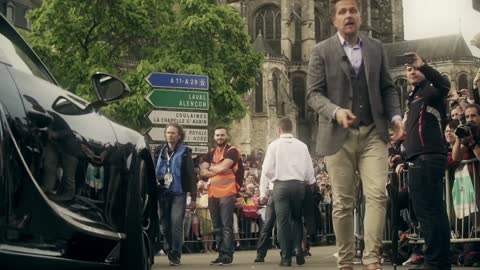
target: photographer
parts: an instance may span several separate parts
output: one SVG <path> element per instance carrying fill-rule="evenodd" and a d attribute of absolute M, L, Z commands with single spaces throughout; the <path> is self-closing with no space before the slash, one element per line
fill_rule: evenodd
<path fill-rule="evenodd" d="M 405 55 L 413 56 L 413 60 L 406 64 L 406 71 L 407 79 L 414 87 L 408 98 L 408 109 L 406 124 L 406 138 L 404 142 L 408 168 L 408 181 L 413 208 L 420 224 L 425 241 L 425 252 L 424 265 L 413 269 L 424 269 L 447 270 L 451 269 L 449 258 L 450 236 L 449 222 L 443 197 L 443 179 L 447 163 L 447 152 L 444 144 L 442 122 L 446 117 L 445 103 L 451 84 L 438 71 L 424 63 L 417 53 L 409 53 Z"/>
<path fill-rule="evenodd" d="M 455 133 L 456 139 L 452 149 L 452 159 L 455 161 L 459 161 L 463 160 L 464 155 L 470 150 L 477 159 L 480 158 L 480 129 L 478 128 L 480 125 L 480 106 L 476 104 L 469 104 L 465 109 L 465 117 L 466 123 L 457 127 L 454 133 Z"/>
<path fill-rule="evenodd" d="M 456 139 L 452 149 L 452 157 L 453 161 L 461 161 L 475 158 L 480 159 L 480 106 L 476 104 L 471 104 L 466 107 L 465 112 L 466 124 L 458 126 L 455 130 Z M 480 184 L 478 180 L 478 170 L 474 170 L 474 166 L 469 166 L 468 170 L 471 177 L 473 186 L 475 190 L 476 206 L 480 208 Z"/>
<path fill-rule="evenodd" d="M 473 92 L 475 95 L 479 95 L 480 85 L 480 68 L 479 68 L 476 75 L 473 80 Z"/>

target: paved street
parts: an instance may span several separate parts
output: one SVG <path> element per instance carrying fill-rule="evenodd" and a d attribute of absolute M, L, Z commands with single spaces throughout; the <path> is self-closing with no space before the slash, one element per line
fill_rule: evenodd
<path fill-rule="evenodd" d="M 255 251 L 240 251 L 235 253 L 234 261 L 233 265 L 226 267 L 229 269 L 253 269 L 257 270 L 270 269 L 285 269 L 285 267 L 278 266 L 279 258 L 278 249 L 274 250 L 270 250 L 266 258 L 266 263 L 252 263 L 256 255 Z M 335 270 L 335 260 L 332 255 L 335 251 L 335 246 L 329 246 L 325 247 L 314 247 L 311 249 L 312 257 L 306 257 L 306 264 L 302 266 L 296 266 L 293 258 L 293 268 L 298 268 L 322 270 Z M 198 270 L 205 269 L 209 269 L 222 266 L 210 266 L 209 262 L 215 258 L 217 254 L 188 254 L 182 256 L 182 265 L 175 268 L 180 269 L 193 269 Z M 163 269 L 169 266 L 167 256 L 157 256 L 155 259 L 156 263 L 153 269 Z M 390 270 L 394 268 L 391 266 L 384 266 L 384 270 Z M 459 267 L 451 269 L 460 269 L 464 270 L 469 269 L 476 269 L 474 268 L 461 268 Z M 360 270 L 362 266 L 356 266 L 355 270 Z M 397 269 L 407 269 L 407 267 L 397 267 Z"/>

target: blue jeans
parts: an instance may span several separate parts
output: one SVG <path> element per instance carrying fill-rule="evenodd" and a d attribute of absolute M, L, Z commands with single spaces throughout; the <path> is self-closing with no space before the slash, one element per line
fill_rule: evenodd
<path fill-rule="evenodd" d="M 161 221 L 163 225 L 165 237 L 168 244 L 169 253 L 174 254 L 179 257 L 181 256 L 182 249 L 184 238 L 183 224 L 185 215 L 186 207 L 186 193 L 178 194 L 164 193 L 160 201 L 160 207 L 163 209 L 162 214 Z"/>
<path fill-rule="evenodd" d="M 425 264 L 435 269 L 448 270 L 452 268 L 449 259 L 450 235 L 450 229 L 447 215 L 445 202 L 443 198 L 444 193 L 443 182 L 447 161 L 446 157 L 442 155 L 422 155 L 412 161 L 408 169 L 408 176 L 409 188 L 414 210 L 421 227 L 421 231 L 425 240 L 425 248 L 424 252 L 425 258 Z"/>
<path fill-rule="evenodd" d="M 235 248 L 234 249 L 233 226 L 233 216 L 234 206 L 236 199 L 235 195 L 228 196 L 219 198 L 209 197 L 208 201 L 208 205 L 214 230 L 215 237 L 217 249 L 219 253 L 219 257 L 228 257 L 232 258 Z"/>

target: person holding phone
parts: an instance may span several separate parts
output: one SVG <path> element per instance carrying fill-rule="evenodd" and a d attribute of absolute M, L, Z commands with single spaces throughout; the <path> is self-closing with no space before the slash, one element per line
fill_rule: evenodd
<path fill-rule="evenodd" d="M 450 243 L 450 231 L 445 202 L 443 198 L 443 180 L 447 164 L 447 150 L 444 143 L 442 123 L 446 116 L 445 102 L 450 89 L 450 83 L 438 71 L 426 64 L 418 54 L 410 52 L 416 57 L 413 63 L 404 66 L 408 81 L 412 84 L 413 89 L 408 98 L 408 112 L 406 118 L 406 138 L 404 142 L 406 158 L 408 167 L 408 180 L 410 195 L 415 213 L 419 222 L 425 242 L 424 259 L 424 264 L 411 269 L 451 270 L 449 251 Z"/>
<path fill-rule="evenodd" d="M 362 23 L 360 0 L 333 0 L 332 5 L 332 21 L 337 31 L 335 35 L 319 43 L 312 47 L 307 76 L 307 103 L 318 115 L 318 133 L 316 143 L 316 151 L 319 156 L 324 156 L 333 187 L 333 221 L 338 251 L 337 265 L 339 269 L 352 270 L 355 250 L 353 216 L 356 171 L 359 171 L 363 182 L 363 189 L 366 199 L 365 230 L 365 248 L 363 259 L 364 269 L 373 270 L 381 269 L 380 262 L 383 232 L 385 223 L 386 201 L 387 162 L 388 156 L 387 144 L 389 140 L 388 128 L 391 123 L 395 140 L 403 136 L 403 126 L 398 92 L 394 87 L 389 71 L 386 54 L 380 41 L 361 34 L 359 30 Z"/>

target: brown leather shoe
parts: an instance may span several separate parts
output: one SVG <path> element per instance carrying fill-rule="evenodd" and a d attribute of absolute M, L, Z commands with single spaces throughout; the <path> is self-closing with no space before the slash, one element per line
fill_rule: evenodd
<path fill-rule="evenodd" d="M 345 267 L 340 268 L 340 270 L 355 270 L 351 267 L 349 266 Z"/>
<path fill-rule="evenodd" d="M 363 266 L 363 270 L 383 270 L 383 269 L 380 264 L 381 263 L 374 263 L 366 265 Z"/>

